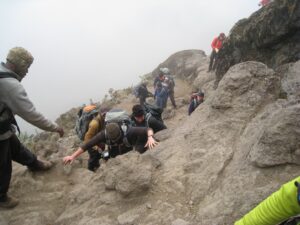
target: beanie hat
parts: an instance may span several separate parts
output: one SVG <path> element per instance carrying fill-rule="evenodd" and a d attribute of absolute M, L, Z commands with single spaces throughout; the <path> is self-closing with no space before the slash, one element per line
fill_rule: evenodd
<path fill-rule="evenodd" d="M 15 47 L 11 49 L 10 50 L 7 56 L 7 61 L 11 63 L 20 68 L 29 67 L 32 63 L 34 59 L 30 52 L 29 52 L 25 49 L 21 47 Z"/>
<path fill-rule="evenodd" d="M 144 115 L 144 110 L 142 106 L 140 105 L 134 105 L 132 109 L 132 113 L 134 117 L 139 117 L 143 115 Z"/>
<path fill-rule="evenodd" d="M 120 138 L 122 134 L 119 126 L 117 123 L 110 123 L 106 125 L 105 131 L 108 139 L 114 142 L 117 142 Z"/>

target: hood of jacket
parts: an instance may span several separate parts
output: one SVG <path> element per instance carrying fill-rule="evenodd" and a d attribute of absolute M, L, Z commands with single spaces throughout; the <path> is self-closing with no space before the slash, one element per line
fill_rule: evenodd
<path fill-rule="evenodd" d="M 19 81 L 23 80 L 22 79 L 19 75 L 14 72 L 6 67 L 5 64 L 6 63 L 1 62 L 0 65 L 0 74 L 9 74 L 14 78 L 15 78 Z"/>

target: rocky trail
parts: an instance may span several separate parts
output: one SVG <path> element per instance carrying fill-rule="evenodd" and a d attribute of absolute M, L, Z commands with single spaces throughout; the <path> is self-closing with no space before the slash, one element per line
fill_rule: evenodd
<path fill-rule="evenodd" d="M 65 137 L 60 139 L 54 134 L 41 133 L 34 138 L 35 142 L 32 148 L 38 155 L 54 162 L 56 166 L 47 173 L 31 173 L 24 167 L 14 164 L 13 176 L 10 193 L 20 199 L 21 204 L 14 209 L 0 212 L 0 225 L 35 225 L 39 224 L 54 225 L 187 225 L 231 225 L 285 183 L 299 175 L 300 155 L 300 63 L 299 59 L 300 2 L 296 0 L 276 0 L 247 18 L 240 21 L 233 27 L 222 51 L 225 55 L 217 70 L 217 76 L 207 72 L 209 58 L 202 50 L 186 50 L 175 53 L 153 70 L 153 76 L 147 74 L 151 81 L 160 67 L 168 67 L 176 79 L 175 97 L 179 108 L 173 109 L 169 104 L 163 115 L 169 128 L 154 135 L 160 142 L 157 147 L 140 155 L 133 151 L 102 164 L 96 173 L 89 172 L 86 168 L 87 153 L 70 166 L 64 167 L 61 162 L 62 157 L 74 151 L 79 143 L 73 130 L 76 112 L 75 108 L 61 115 L 58 122 L 68 129 Z M 189 95 L 194 87 L 200 87 L 205 94 L 205 101 L 188 117 L 187 112 Z M 127 91 L 123 96 L 118 97 L 116 107 L 128 110 L 138 101 Z"/>

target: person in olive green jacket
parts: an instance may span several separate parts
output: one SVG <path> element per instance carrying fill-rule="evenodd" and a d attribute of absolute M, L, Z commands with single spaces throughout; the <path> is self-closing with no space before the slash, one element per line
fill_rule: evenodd
<path fill-rule="evenodd" d="M 257 206 L 242 218 L 233 224 L 236 225 L 276 225 L 284 221 L 293 216 L 300 214 L 300 206 L 297 199 L 299 198 L 298 193 L 298 189 L 295 184 L 295 182 L 300 183 L 300 177 L 298 177 L 283 185 L 279 190 L 275 192 Z"/>

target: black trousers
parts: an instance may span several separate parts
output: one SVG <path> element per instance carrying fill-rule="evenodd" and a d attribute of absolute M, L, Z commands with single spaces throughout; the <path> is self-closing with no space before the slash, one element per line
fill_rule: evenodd
<path fill-rule="evenodd" d="M 174 94 L 174 90 L 170 90 L 169 93 L 168 97 L 169 97 L 174 108 L 175 107 L 176 109 L 176 106 Z"/>
<path fill-rule="evenodd" d="M 95 171 L 98 167 L 99 169 L 100 165 L 99 161 L 101 157 L 101 154 L 97 151 L 93 149 L 88 149 L 89 158 L 88 163 L 88 169 L 91 171 Z"/>
<path fill-rule="evenodd" d="M 36 163 L 37 157 L 31 152 L 23 145 L 20 142 L 16 135 L 13 135 L 13 136 L 6 140 L 0 141 L 0 200 L 4 198 L 6 198 L 6 194 L 8 191 L 11 178 L 12 170 L 12 160 L 26 166 L 30 166 Z"/>
<path fill-rule="evenodd" d="M 215 70 L 217 59 L 218 61 L 218 52 L 217 54 L 215 50 L 213 50 L 210 56 L 210 60 L 209 69 L 208 69 L 209 71 L 214 70 Z"/>
<path fill-rule="evenodd" d="M 140 105 L 144 105 L 145 101 L 146 101 L 146 97 L 140 97 L 142 96 L 139 97 Z"/>

